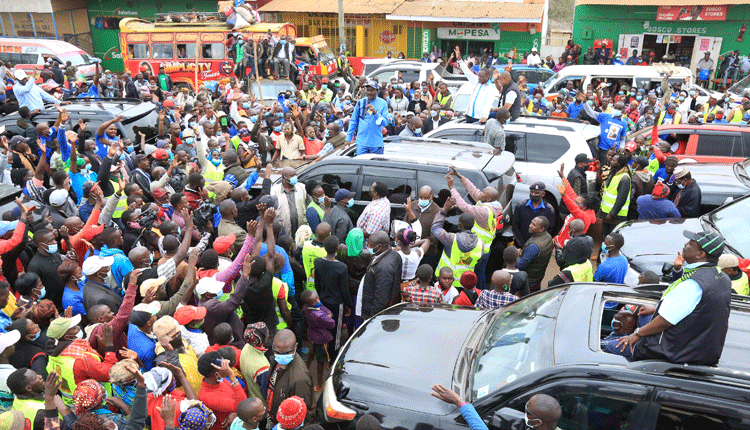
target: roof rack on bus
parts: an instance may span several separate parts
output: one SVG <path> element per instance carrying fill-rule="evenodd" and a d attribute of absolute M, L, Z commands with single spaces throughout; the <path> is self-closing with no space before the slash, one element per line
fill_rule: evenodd
<path fill-rule="evenodd" d="M 190 24 L 210 22 L 225 22 L 227 17 L 223 13 L 215 12 L 184 11 L 186 12 L 178 12 L 158 13 L 154 14 L 158 23 L 159 22 L 176 24 L 185 23 Z"/>
<path fill-rule="evenodd" d="M 722 369 L 715 367 L 672 363 L 664 361 L 652 360 L 645 360 L 628 363 L 627 368 L 638 371 L 655 374 L 678 374 L 686 376 L 720 377 L 727 378 L 737 381 L 741 381 L 746 384 L 750 384 L 750 374 L 745 372 Z"/>

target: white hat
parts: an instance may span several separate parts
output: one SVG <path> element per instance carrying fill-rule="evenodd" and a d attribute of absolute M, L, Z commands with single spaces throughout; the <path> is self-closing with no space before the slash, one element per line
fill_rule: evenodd
<path fill-rule="evenodd" d="M 151 278 L 144 281 L 141 285 L 139 289 L 141 296 L 145 297 L 148 291 L 154 287 L 157 287 L 163 284 L 167 281 L 167 278 L 162 276 L 158 278 Z"/>
<path fill-rule="evenodd" d="M 718 262 L 718 266 L 720 269 L 729 268 L 734 268 L 739 267 L 739 260 L 737 256 L 731 254 L 723 253 L 719 258 Z"/>
<path fill-rule="evenodd" d="M 531 50 L 531 52 L 538 52 L 538 51 L 536 47 L 533 47 Z"/>
<path fill-rule="evenodd" d="M 114 257 L 112 256 L 103 257 L 99 256 L 90 256 L 83 261 L 82 269 L 83 273 L 88 276 L 93 274 L 105 267 L 111 267 L 114 261 Z"/>
<path fill-rule="evenodd" d="M 63 189 L 59 189 L 54 191 L 50 194 L 49 199 L 50 205 L 57 207 L 62 206 L 66 201 L 68 197 L 68 191 Z"/>
<path fill-rule="evenodd" d="M 157 149 L 158 148 L 154 145 L 150 144 L 145 144 L 144 147 L 144 152 L 146 156 L 153 154 Z"/>
<path fill-rule="evenodd" d="M 0 354 L 9 346 L 14 344 L 19 341 L 21 336 L 19 330 L 11 330 L 10 332 L 0 333 Z"/>
<path fill-rule="evenodd" d="M 202 295 L 208 293 L 218 295 L 222 290 L 225 284 L 222 282 L 217 280 L 213 277 L 203 277 L 198 283 L 195 290 L 198 295 Z"/>
<path fill-rule="evenodd" d="M 133 308 L 133 311 L 137 311 L 144 312 L 154 315 L 158 313 L 161 309 L 161 305 L 158 301 L 154 301 L 149 303 L 141 303 L 137 305 Z"/>
<path fill-rule="evenodd" d="M 23 70 L 19 69 L 14 71 L 14 76 L 18 81 L 28 78 L 28 76 L 26 72 Z"/>

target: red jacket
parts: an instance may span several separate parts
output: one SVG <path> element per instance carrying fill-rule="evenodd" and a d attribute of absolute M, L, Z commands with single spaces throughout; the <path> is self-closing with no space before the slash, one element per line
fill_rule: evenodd
<path fill-rule="evenodd" d="M 584 223 L 584 233 L 587 231 L 590 225 L 596 223 L 596 216 L 592 208 L 590 208 L 584 211 L 576 204 L 575 199 L 578 197 L 567 179 L 563 179 L 563 183 L 566 188 L 565 196 L 564 194 L 561 199 L 571 213 L 567 216 L 562 227 L 559 234 L 553 239 L 560 248 L 564 247 L 566 242 L 570 239 L 569 230 L 569 225 L 572 220 L 577 219 L 581 219 Z"/>

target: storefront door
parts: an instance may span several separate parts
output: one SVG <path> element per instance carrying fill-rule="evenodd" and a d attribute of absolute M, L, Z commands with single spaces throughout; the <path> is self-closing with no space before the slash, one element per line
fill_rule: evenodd
<path fill-rule="evenodd" d="M 693 49 L 692 56 L 692 60 L 690 64 L 690 69 L 695 75 L 696 71 L 697 63 L 704 58 L 704 54 L 706 51 L 710 52 L 710 57 L 714 62 L 714 75 L 720 64 L 719 64 L 718 58 L 721 53 L 722 37 L 715 37 L 695 36 L 696 40 Z"/>

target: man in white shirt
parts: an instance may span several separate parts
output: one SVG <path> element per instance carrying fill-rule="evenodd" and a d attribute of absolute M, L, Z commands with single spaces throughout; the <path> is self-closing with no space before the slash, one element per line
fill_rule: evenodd
<path fill-rule="evenodd" d="M 466 76 L 468 80 L 473 86 L 469 104 L 465 113 L 467 123 L 479 122 L 483 124 L 486 122 L 494 103 L 495 97 L 499 97 L 499 93 L 495 87 L 489 84 L 490 72 L 485 69 L 480 69 L 476 75 L 461 58 L 460 54 L 460 50 L 457 46 L 455 49 L 455 56 L 461 69 Z"/>
<path fill-rule="evenodd" d="M 531 53 L 527 58 L 527 65 L 530 66 L 537 67 L 541 66 L 542 62 L 542 60 L 538 52 L 537 48 L 533 47 L 535 48 L 532 48 Z"/>

